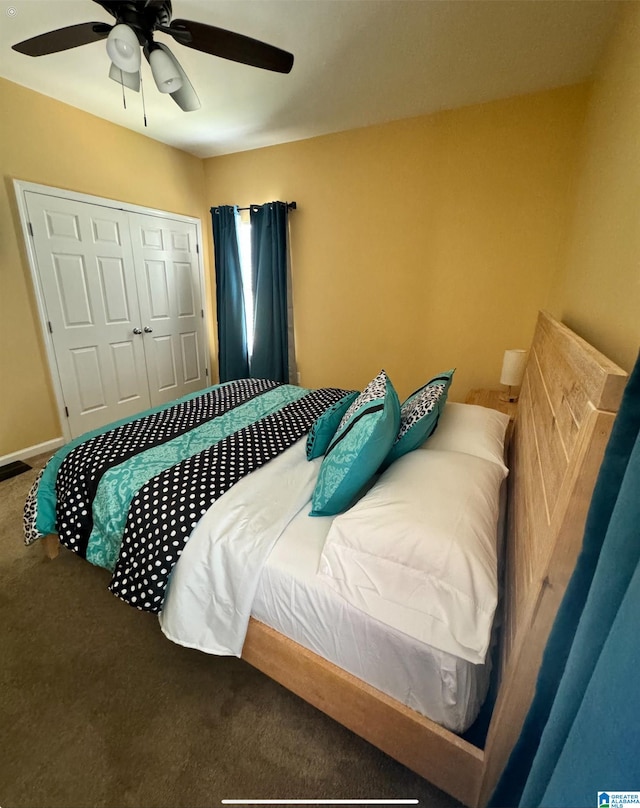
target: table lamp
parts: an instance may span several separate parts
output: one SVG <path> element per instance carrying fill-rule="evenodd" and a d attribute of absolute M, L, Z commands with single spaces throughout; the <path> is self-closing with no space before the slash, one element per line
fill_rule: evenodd
<path fill-rule="evenodd" d="M 527 351 L 523 349 L 511 349 L 505 351 L 500 379 L 500 384 L 507 387 L 509 391 L 503 391 L 500 396 L 500 400 L 511 402 L 517 402 L 519 393 L 512 388 L 519 388 L 522 383 L 527 359 Z"/>

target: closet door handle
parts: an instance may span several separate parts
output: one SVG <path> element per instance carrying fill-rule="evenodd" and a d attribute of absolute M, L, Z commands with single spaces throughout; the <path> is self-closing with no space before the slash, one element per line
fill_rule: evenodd
<path fill-rule="evenodd" d="M 134 328 L 133 329 L 133 333 L 137 335 L 141 334 L 142 332 L 142 330 L 140 328 L 136 327 Z"/>
<path fill-rule="evenodd" d="M 153 331 L 153 329 L 147 326 L 144 327 L 144 332 L 147 333 L 152 333 Z"/>

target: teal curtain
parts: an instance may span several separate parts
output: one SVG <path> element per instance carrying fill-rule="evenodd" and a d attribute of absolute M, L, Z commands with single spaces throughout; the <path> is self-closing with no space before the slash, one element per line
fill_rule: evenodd
<path fill-rule="evenodd" d="M 583 547 L 547 644 L 533 701 L 522 732 L 489 804 L 495 808 L 510 806 L 554 806 L 597 806 L 597 791 L 640 791 L 640 357 L 628 381 L 599 474 L 586 523 Z"/>
<path fill-rule="evenodd" d="M 252 260 L 252 280 L 254 299 L 254 339 L 251 360 L 251 376 L 255 378 L 266 378 L 283 382 L 289 382 L 287 284 L 287 242 L 288 208 L 286 203 L 277 201 L 260 206 L 252 205 L 250 209 Z"/>
<path fill-rule="evenodd" d="M 246 331 L 245 308 L 242 279 L 236 228 L 236 208 L 229 206 L 211 208 L 213 229 L 216 282 L 216 297 L 218 328 L 218 356 L 220 381 L 224 382 L 236 379 L 249 377 L 249 364 Z"/>

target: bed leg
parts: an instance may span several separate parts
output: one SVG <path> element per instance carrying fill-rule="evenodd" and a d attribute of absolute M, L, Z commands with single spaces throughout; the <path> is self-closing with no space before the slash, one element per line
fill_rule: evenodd
<path fill-rule="evenodd" d="M 49 534 L 42 539 L 46 557 L 52 560 L 58 556 L 60 548 L 60 544 L 58 536 L 55 534 Z"/>

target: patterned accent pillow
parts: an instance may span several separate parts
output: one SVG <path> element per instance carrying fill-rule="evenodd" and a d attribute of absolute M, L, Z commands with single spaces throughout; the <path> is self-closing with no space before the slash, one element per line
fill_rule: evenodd
<path fill-rule="evenodd" d="M 401 456 L 418 448 L 433 433 L 436 428 L 440 414 L 446 402 L 448 392 L 455 369 L 452 369 L 433 378 L 422 387 L 413 393 L 402 405 L 400 427 L 390 452 L 383 462 L 384 470 Z"/>
<path fill-rule="evenodd" d="M 374 475 L 389 452 L 397 434 L 400 422 L 400 407 L 398 397 L 384 370 L 379 373 L 352 403 L 343 417 L 324 457 L 313 494 L 311 516 L 333 515 L 345 510 L 354 502 Z"/>
<path fill-rule="evenodd" d="M 314 423 L 307 437 L 306 450 L 307 459 L 311 460 L 325 454 L 328 447 L 346 411 L 358 396 L 358 392 L 354 391 L 348 394 L 330 406 Z"/>

